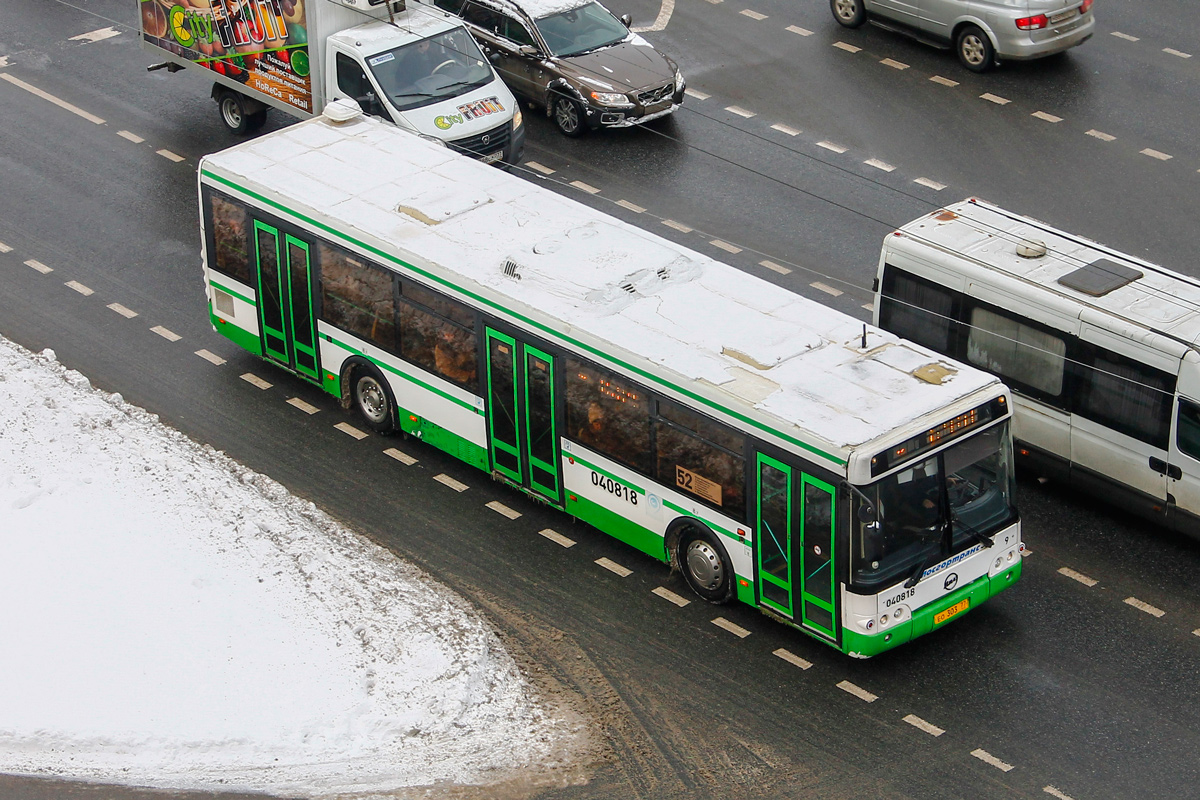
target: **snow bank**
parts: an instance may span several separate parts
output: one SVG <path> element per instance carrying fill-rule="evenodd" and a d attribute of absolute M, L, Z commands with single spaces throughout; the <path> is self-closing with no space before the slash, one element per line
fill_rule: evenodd
<path fill-rule="evenodd" d="M 539 763 L 555 749 L 557 721 L 539 707 L 530 688 L 492 631 L 464 602 L 414 568 L 347 530 L 273 481 L 158 423 L 155 416 L 91 387 L 85 377 L 58 364 L 50 350 L 36 356 L 0 338 L 0 771 L 180 788 L 238 788 L 308 795 L 392 789 L 444 781 L 470 783 Z"/>

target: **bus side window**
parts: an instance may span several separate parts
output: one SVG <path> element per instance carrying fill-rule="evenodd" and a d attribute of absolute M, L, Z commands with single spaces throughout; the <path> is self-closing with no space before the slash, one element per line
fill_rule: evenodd
<path fill-rule="evenodd" d="M 1065 369 L 1066 342 L 1064 338 L 1031 326 L 1008 316 L 982 307 L 975 307 L 971 312 L 966 354 L 967 360 L 973 364 L 1029 389 L 1044 399 L 1058 398 L 1063 393 Z"/>
<path fill-rule="evenodd" d="M 880 304 L 880 327 L 941 353 L 953 355 L 953 334 L 955 327 L 955 292 L 887 265 L 885 269 Z"/>
<path fill-rule="evenodd" d="M 396 348 L 395 327 L 395 305 L 393 297 L 393 278 L 390 272 L 362 261 L 348 252 L 319 241 L 317 247 L 321 279 L 321 318 L 335 326 L 373 342 L 383 348 L 393 352 Z"/>
<path fill-rule="evenodd" d="M 667 486 L 672 486 L 706 501 L 731 517 L 741 520 L 745 519 L 745 475 L 744 436 L 736 431 L 666 400 L 658 402 L 659 417 L 654 422 L 657 463 L 656 479 Z"/>
<path fill-rule="evenodd" d="M 255 285 L 255 277 L 250 265 L 248 235 L 248 209 L 240 203 L 224 197 L 213 194 L 209 197 L 211 213 L 211 227 L 215 248 L 215 259 L 208 266 L 251 286 Z"/>
<path fill-rule="evenodd" d="M 406 280 L 402 284 L 402 298 L 399 305 L 401 356 L 451 381 L 474 391 L 477 387 L 477 341 L 474 312 L 454 301 Z"/>
<path fill-rule="evenodd" d="M 641 387 L 613 374 L 569 357 L 566 362 L 567 428 L 569 435 L 588 447 L 627 465 L 646 475 L 651 475 L 650 408 L 646 392 Z"/>
<path fill-rule="evenodd" d="M 1200 460 L 1200 405 L 1192 401 L 1181 397 L 1179 400 L 1176 441 L 1179 451 L 1195 459 Z"/>
<path fill-rule="evenodd" d="M 1170 416 L 1174 397 L 1175 377 L 1169 374 L 1103 349 L 1094 348 L 1094 355 L 1084 362 L 1073 410 L 1077 414 L 1156 447 L 1166 449 L 1169 442 Z"/>

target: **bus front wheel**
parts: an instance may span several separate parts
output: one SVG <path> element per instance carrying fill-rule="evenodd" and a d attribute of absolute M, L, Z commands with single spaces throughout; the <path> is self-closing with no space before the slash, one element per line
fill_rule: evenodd
<path fill-rule="evenodd" d="M 371 367 L 360 366 L 354 370 L 351 383 L 354 404 L 359 414 L 371 429 L 382 434 L 392 434 L 396 429 L 396 419 L 395 404 L 386 381 L 378 371 Z"/>
<path fill-rule="evenodd" d="M 710 603 L 721 604 L 728 602 L 734 595 L 734 576 L 732 566 L 724 548 L 712 532 L 690 525 L 680 538 L 677 551 L 676 559 L 690 588 L 699 596 Z"/>

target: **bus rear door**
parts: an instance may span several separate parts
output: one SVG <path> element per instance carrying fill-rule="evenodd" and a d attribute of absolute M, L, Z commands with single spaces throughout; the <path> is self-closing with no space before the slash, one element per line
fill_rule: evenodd
<path fill-rule="evenodd" d="M 276 228 L 255 219 L 254 225 L 259 319 L 262 335 L 263 356 L 313 380 L 320 380 L 312 306 L 310 249 L 308 244 L 288 234 L 283 234 Z"/>

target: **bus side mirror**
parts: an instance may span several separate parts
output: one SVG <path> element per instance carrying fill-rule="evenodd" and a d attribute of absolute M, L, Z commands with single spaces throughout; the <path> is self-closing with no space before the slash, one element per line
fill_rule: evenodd
<path fill-rule="evenodd" d="M 857 516 L 860 523 L 869 524 L 876 522 L 878 518 L 877 512 L 874 506 L 866 503 L 861 503 L 857 509 Z"/>

